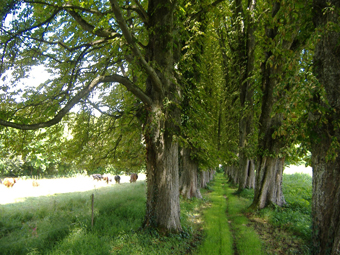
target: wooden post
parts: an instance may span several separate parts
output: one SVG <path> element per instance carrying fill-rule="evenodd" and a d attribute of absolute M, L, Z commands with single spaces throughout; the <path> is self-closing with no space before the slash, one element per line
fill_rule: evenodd
<path fill-rule="evenodd" d="M 94 194 L 92 194 L 91 197 L 91 209 L 92 213 L 91 218 L 91 226 L 93 229 L 94 217 Z"/>

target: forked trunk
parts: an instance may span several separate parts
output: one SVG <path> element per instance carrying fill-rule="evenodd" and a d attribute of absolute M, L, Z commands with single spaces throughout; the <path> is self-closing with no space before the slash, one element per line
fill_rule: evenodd
<path fill-rule="evenodd" d="M 198 166 L 197 162 L 196 162 L 190 158 L 190 148 L 183 147 L 181 155 L 182 155 L 182 169 L 180 179 L 180 194 L 184 197 L 188 199 L 195 197 L 198 198 L 202 198 L 202 196 L 198 187 Z"/>
<path fill-rule="evenodd" d="M 251 207 L 255 209 L 261 209 L 265 207 L 270 204 L 275 204 L 281 206 L 285 203 L 284 197 L 282 191 L 282 178 L 284 162 L 284 159 L 275 158 L 267 157 L 259 157 L 258 160 L 256 179 L 254 199 Z"/>

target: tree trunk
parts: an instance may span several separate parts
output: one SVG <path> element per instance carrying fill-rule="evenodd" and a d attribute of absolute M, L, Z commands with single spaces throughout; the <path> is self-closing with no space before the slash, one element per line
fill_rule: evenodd
<path fill-rule="evenodd" d="M 254 160 L 249 160 L 248 167 L 247 175 L 248 175 L 246 186 L 246 188 L 251 189 L 255 187 L 255 165 Z"/>
<path fill-rule="evenodd" d="M 182 230 L 180 222 L 179 188 L 178 155 L 178 142 L 174 139 L 175 135 L 179 133 L 180 111 L 177 106 L 179 103 L 179 86 L 175 83 L 174 72 L 173 17 L 175 5 L 166 0 L 150 0 L 148 3 L 149 23 L 149 42 L 146 51 L 146 60 L 154 65 L 161 84 L 159 85 L 151 72 L 146 82 L 146 93 L 152 99 L 152 104 L 147 107 L 147 113 L 145 129 L 145 136 L 147 159 L 147 191 L 146 214 L 144 224 L 145 227 L 152 227 L 156 228 L 163 233 L 174 232 L 178 232 Z M 170 102 L 165 105 L 164 102 Z"/>
<path fill-rule="evenodd" d="M 265 61 L 261 64 L 262 80 L 262 90 L 263 94 L 262 99 L 261 113 L 259 121 L 259 126 L 258 145 L 260 153 L 257 158 L 254 199 L 251 208 L 261 209 L 272 203 L 282 206 L 285 202 L 282 192 L 282 177 L 284 160 L 279 158 L 278 156 L 282 147 L 282 144 L 278 138 L 274 140 L 273 133 L 282 125 L 283 115 L 277 113 L 273 114 L 272 111 L 274 104 L 277 100 L 277 98 L 274 94 L 274 90 L 279 80 L 282 70 L 282 68 L 279 57 L 275 56 L 271 51 L 265 52 Z M 277 35 L 278 27 L 266 28 L 266 37 L 273 39 Z M 271 14 L 273 18 L 278 12 L 280 8 L 280 4 L 278 2 L 274 2 Z M 269 58 L 273 61 L 277 61 L 277 66 L 273 66 L 268 63 Z"/>
<path fill-rule="evenodd" d="M 190 158 L 190 154 L 191 150 L 190 148 L 183 147 L 185 148 L 182 148 L 182 169 L 180 179 L 180 194 L 184 197 L 188 199 L 195 197 L 198 198 L 202 198 L 202 196 L 198 187 L 198 165 L 195 161 Z"/>
<path fill-rule="evenodd" d="M 314 73 L 320 83 L 325 88 L 328 105 L 322 101 L 322 97 L 316 93 L 314 97 L 314 102 L 326 111 L 322 117 L 318 111 L 310 112 L 310 122 L 312 133 L 311 133 L 313 177 L 312 216 L 313 228 L 312 238 L 313 240 L 312 254 L 340 254 L 340 159 L 338 155 L 339 151 L 340 132 L 339 128 L 340 114 L 340 94 L 339 90 L 340 72 L 340 34 L 338 28 L 339 24 L 340 2 L 336 0 L 327 1 L 314 0 L 314 21 L 319 33 L 318 42 L 315 48 L 314 63 Z M 334 10 L 324 9 L 330 6 L 334 7 Z"/>
<path fill-rule="evenodd" d="M 253 74 L 255 58 L 255 38 L 254 31 L 255 33 L 254 23 L 255 21 L 253 16 L 255 9 L 256 2 L 256 0 L 248 1 L 248 9 L 252 11 L 246 12 L 246 24 L 247 28 L 245 35 L 247 39 L 243 49 L 240 53 L 241 57 L 244 54 L 243 58 L 247 61 L 243 61 L 245 66 L 245 72 L 240 83 L 240 100 L 241 114 L 239 122 L 239 186 L 238 190 L 240 191 L 245 188 L 256 179 L 247 179 L 250 178 L 254 178 L 254 175 L 248 174 L 251 159 L 247 150 L 251 145 L 248 140 L 250 135 L 253 131 L 253 97 L 254 91 L 252 87 L 253 86 L 252 82 L 250 78 Z M 240 8 L 242 6 L 240 3 Z M 252 187 L 254 185 L 249 185 Z"/>
<path fill-rule="evenodd" d="M 282 191 L 282 178 L 284 162 L 284 159 L 275 158 L 269 157 L 259 157 L 258 159 L 256 179 L 256 183 L 261 185 L 256 185 L 255 190 L 254 200 L 251 207 L 257 209 L 261 209 L 272 203 L 281 206 L 286 203 L 285 202 Z"/>
<path fill-rule="evenodd" d="M 234 184 L 240 183 L 238 181 L 238 174 L 239 170 L 238 166 L 232 165 L 231 166 L 227 166 L 226 169 L 226 175 L 227 175 L 230 182 Z"/>
<path fill-rule="evenodd" d="M 208 171 L 201 171 L 199 177 L 200 175 L 200 187 L 202 188 L 206 188 L 207 184 L 209 181 L 209 175 Z"/>
<path fill-rule="evenodd" d="M 238 185 L 239 183 L 238 191 L 240 191 L 245 188 L 254 188 L 255 184 L 255 171 L 254 161 L 248 158 L 245 154 L 240 152 L 239 161 L 239 169 L 238 174 L 239 172 Z"/>
<path fill-rule="evenodd" d="M 178 154 L 178 142 L 173 140 L 172 135 L 166 130 L 170 130 L 173 128 L 173 124 L 168 121 L 164 121 L 161 116 L 162 112 L 155 109 L 149 114 L 149 119 L 148 123 L 152 123 L 158 126 L 158 129 L 150 127 L 145 137 L 147 156 L 147 194 L 146 213 L 144 226 L 149 227 L 154 227 L 164 233 L 171 232 L 177 232 L 181 231 L 180 216 L 179 193 Z"/>

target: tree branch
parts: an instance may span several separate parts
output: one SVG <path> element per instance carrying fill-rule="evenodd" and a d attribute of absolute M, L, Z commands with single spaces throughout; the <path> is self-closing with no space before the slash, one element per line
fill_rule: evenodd
<path fill-rule="evenodd" d="M 52 7 L 56 8 L 69 9 L 75 9 L 80 10 L 83 12 L 85 12 L 95 14 L 101 16 L 107 15 L 109 13 L 107 12 L 101 12 L 95 9 L 91 9 L 78 6 L 72 5 L 70 3 L 66 3 L 66 4 L 60 6 L 42 1 L 34 1 L 26 0 L 23 2 L 31 4 L 38 4 Z"/>
<path fill-rule="evenodd" d="M 115 31 L 111 30 L 103 29 L 99 29 L 95 30 L 95 26 L 94 26 L 90 24 L 85 20 L 76 12 L 74 10 L 68 9 L 66 10 L 74 19 L 84 30 L 94 34 L 98 36 L 103 37 L 111 38 L 116 36 L 117 34 Z"/>
<path fill-rule="evenodd" d="M 155 86 L 155 89 L 162 94 L 164 94 L 162 83 L 160 79 L 155 71 L 146 61 L 144 57 L 137 46 L 135 42 L 135 40 L 129 30 L 119 6 L 117 1 L 115 0 L 110 0 L 110 1 L 116 20 L 120 27 L 127 42 L 131 47 L 133 52 L 140 62 L 142 66 L 150 76 Z"/>
<path fill-rule="evenodd" d="M 35 124 L 30 124 L 26 125 L 3 120 L 0 119 L 0 125 L 1 125 L 18 129 L 25 130 L 35 130 L 41 128 L 49 127 L 56 124 L 61 121 L 61 120 L 70 110 L 73 106 L 79 102 L 82 98 L 86 96 L 99 84 L 103 82 L 105 82 L 105 76 L 99 76 L 93 80 L 88 86 L 84 88 L 61 109 L 54 118 L 46 122 L 43 122 Z"/>
<path fill-rule="evenodd" d="M 133 1 L 137 4 L 135 5 L 130 5 L 126 7 L 124 7 L 124 9 L 129 10 L 131 10 L 137 13 L 138 15 L 142 20 L 145 24 L 148 24 L 149 20 L 149 17 L 147 13 L 141 5 L 137 0 L 135 0 Z"/>
<path fill-rule="evenodd" d="M 131 92 L 145 104 L 150 105 L 152 104 L 152 100 L 137 86 L 133 83 L 127 78 L 119 75 L 114 74 L 112 75 L 106 76 L 105 79 L 106 82 L 118 82 L 127 88 L 127 90 Z"/>

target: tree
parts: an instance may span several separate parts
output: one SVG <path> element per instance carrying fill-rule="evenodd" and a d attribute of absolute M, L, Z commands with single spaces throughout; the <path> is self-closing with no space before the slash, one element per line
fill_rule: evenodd
<path fill-rule="evenodd" d="M 294 84 L 287 83 L 286 80 L 292 74 L 289 70 L 296 69 L 292 65 L 297 63 L 297 59 L 300 59 L 300 54 L 306 42 L 310 35 L 308 28 L 308 24 L 310 20 L 310 12 L 299 12 L 300 8 L 305 8 L 305 4 L 311 4 L 307 1 L 296 4 L 290 2 L 282 3 L 273 1 L 271 12 L 266 23 L 262 45 L 264 45 L 264 59 L 261 65 L 261 82 L 262 104 L 261 113 L 259 121 L 259 127 L 258 144 L 259 150 L 257 158 L 256 171 L 255 193 L 252 207 L 261 209 L 272 203 L 281 206 L 285 203 L 284 197 L 282 191 L 282 178 L 284 163 L 285 153 L 283 149 L 285 145 L 284 134 L 280 137 L 275 135 L 282 125 L 285 117 L 283 113 L 275 109 L 280 97 L 285 97 L 287 91 L 291 90 Z M 289 10 L 295 10 L 291 13 Z"/>
<path fill-rule="evenodd" d="M 105 2 L 99 1 L 76 2 L 50 1 L 30 1 L 22 0 L 13 10 L 14 18 L 7 27 L 1 28 L 1 64 L 0 69 L 2 76 L 8 70 L 12 71 L 14 82 L 25 76 L 30 67 L 36 65 L 45 65 L 55 77 L 39 87 L 26 89 L 26 100 L 17 101 L 12 98 L 6 99 L 6 107 L 1 107 L 0 124 L 19 129 L 30 130 L 51 126 L 57 123 L 68 113 L 70 109 L 97 88 L 113 86 L 118 83 L 124 86 L 144 104 L 145 116 L 144 131 L 147 157 L 147 200 L 144 226 L 155 227 L 164 232 L 181 232 L 179 200 L 178 173 L 178 144 L 177 137 L 180 118 L 179 103 L 181 98 L 174 74 L 174 38 L 176 34 L 174 27 L 174 16 L 177 1 L 153 0 L 147 2 L 110 0 Z M 130 73 L 125 74 L 125 69 L 128 65 L 141 74 L 138 78 Z"/>
<path fill-rule="evenodd" d="M 222 2 L 218 0 L 211 4 L 207 1 L 202 1 L 198 3 L 191 2 L 190 4 L 184 1 L 182 9 L 188 14 L 181 16 L 181 23 L 179 26 L 182 32 L 181 55 L 177 70 L 179 79 L 181 84 L 183 99 L 181 103 L 181 139 L 182 141 L 180 151 L 181 155 L 180 174 L 180 194 L 187 198 L 196 197 L 201 198 L 198 176 L 199 166 L 203 169 L 211 166 L 217 163 L 207 159 L 217 158 L 208 155 L 216 154 L 214 149 L 216 140 L 212 139 L 207 139 L 207 134 L 206 130 L 209 130 L 209 123 L 215 123 L 215 117 L 213 112 L 210 108 L 218 94 L 218 93 L 206 95 L 204 92 L 207 87 L 218 91 L 218 83 L 204 81 L 209 69 L 203 68 L 214 63 L 215 58 L 207 57 L 207 51 L 211 50 L 213 38 L 210 19 L 213 15 L 205 10 L 209 9 L 216 10 L 215 6 Z M 210 78 L 212 73 L 209 73 Z M 214 133 L 216 131 L 210 130 Z"/>
<path fill-rule="evenodd" d="M 339 90 L 340 68 L 339 60 L 340 45 L 340 25 L 339 21 L 340 15 L 340 1 L 327 1 L 313 0 L 314 15 L 313 20 L 317 30 L 316 42 L 313 61 L 314 63 L 313 71 L 319 83 L 313 93 L 313 100 L 314 106 L 309 114 L 311 134 L 310 134 L 312 158 L 313 174 L 312 219 L 313 223 L 313 254 L 339 254 L 340 248 L 340 185 L 340 168 L 339 145 L 340 133 L 339 125 L 340 117 Z"/>

